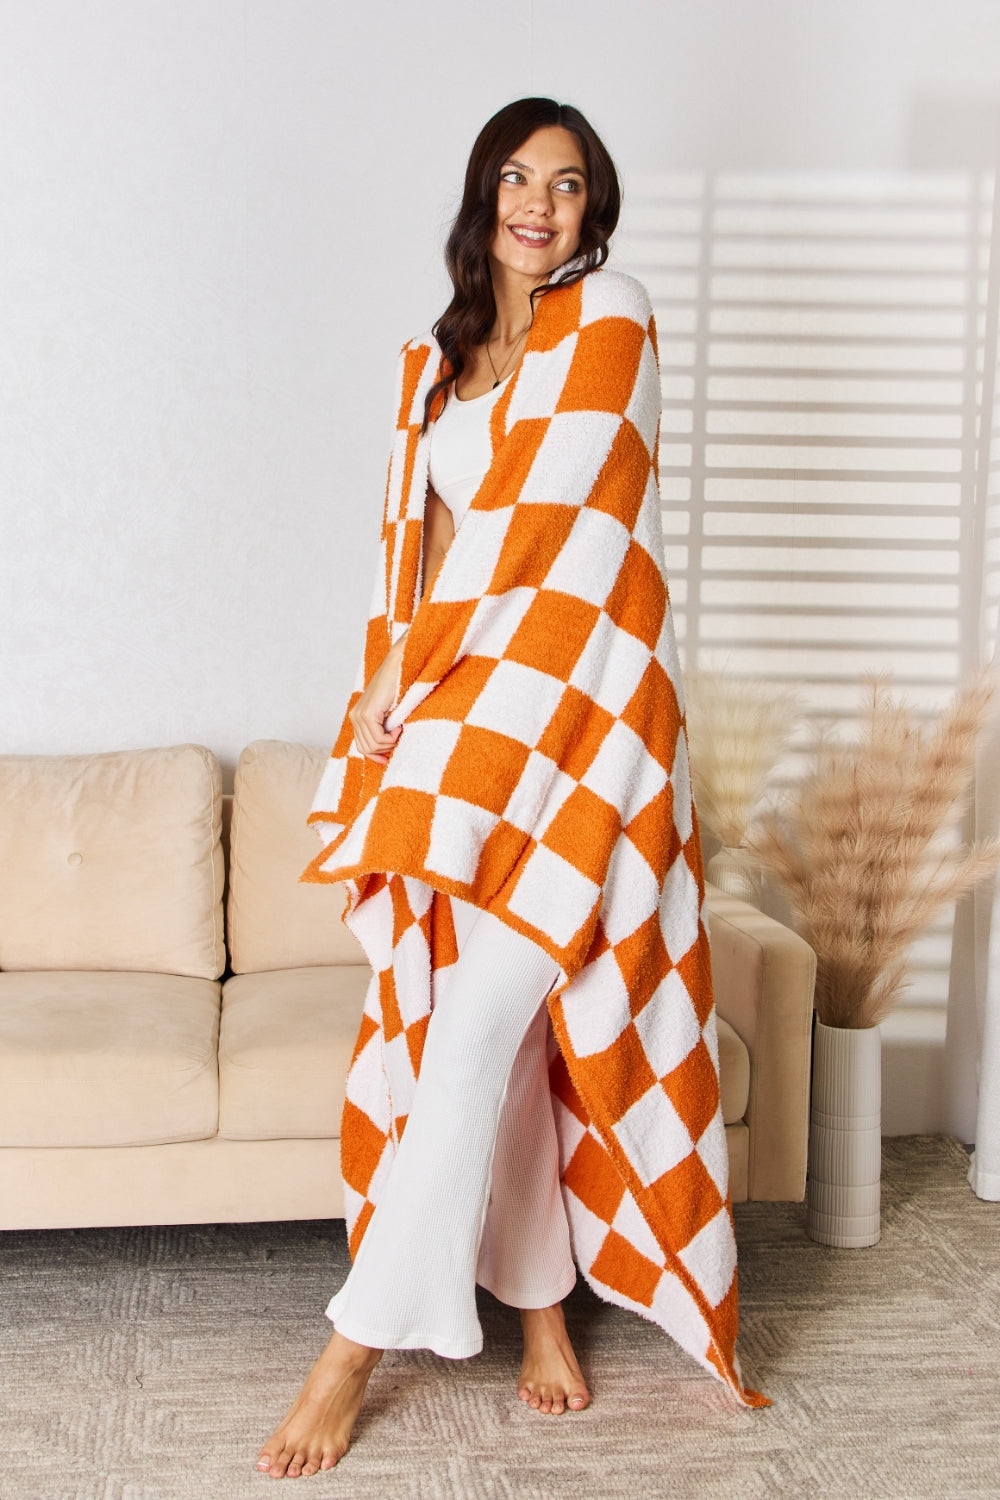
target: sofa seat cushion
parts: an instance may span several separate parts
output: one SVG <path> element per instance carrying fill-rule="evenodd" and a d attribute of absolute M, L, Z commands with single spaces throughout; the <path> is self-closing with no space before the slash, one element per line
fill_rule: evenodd
<path fill-rule="evenodd" d="M 88 1147 L 142 1145 L 202 1139 L 216 1134 L 218 1114 L 217 1054 L 220 986 L 215 981 L 149 973 L 40 971 L 0 973 L 0 1147 Z"/>
<path fill-rule="evenodd" d="M 307 1138 L 339 1138 L 346 1074 L 361 1022 L 364 1000 L 371 973 L 367 965 L 337 965 L 236 975 L 223 986 L 219 1061 L 220 1091 L 219 1135 L 236 1140 Z"/>
<path fill-rule="evenodd" d="M 749 1099 L 750 1073 L 750 1061 L 748 1049 L 733 1027 L 721 1017 L 716 1015 L 719 1050 L 720 1096 L 724 1123 L 728 1125 L 744 1119 Z"/>

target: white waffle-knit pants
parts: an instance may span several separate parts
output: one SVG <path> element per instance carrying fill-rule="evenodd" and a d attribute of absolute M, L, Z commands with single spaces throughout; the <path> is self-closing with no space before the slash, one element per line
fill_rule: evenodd
<path fill-rule="evenodd" d="M 474 906 L 452 898 L 459 952 L 446 992 L 435 998 L 410 1112 L 396 1155 L 348 1277 L 325 1311 L 341 1335 L 373 1348 L 428 1348 L 445 1357 L 465 1358 L 481 1351 L 483 1339 L 475 1304 L 476 1281 L 510 1306 L 541 1308 L 563 1300 L 577 1280 L 559 1184 L 558 1152 L 547 1070 L 548 1015 L 545 999 L 556 980 L 559 966 L 540 947 Z"/>

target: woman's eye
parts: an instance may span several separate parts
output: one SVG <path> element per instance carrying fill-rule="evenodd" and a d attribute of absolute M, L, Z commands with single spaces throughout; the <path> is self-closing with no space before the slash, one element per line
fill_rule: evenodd
<path fill-rule="evenodd" d="M 501 181 L 506 182 L 512 182 L 518 184 L 523 183 L 525 179 L 522 173 L 515 169 L 508 169 L 501 174 Z"/>
<path fill-rule="evenodd" d="M 577 193 L 581 191 L 583 184 L 577 179 L 573 178 L 564 180 L 556 184 L 558 189 L 570 193 Z"/>

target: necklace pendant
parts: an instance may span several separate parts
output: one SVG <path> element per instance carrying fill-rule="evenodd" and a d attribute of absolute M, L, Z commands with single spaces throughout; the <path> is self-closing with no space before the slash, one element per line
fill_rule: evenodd
<path fill-rule="evenodd" d="M 500 383 L 499 379 L 494 381 L 492 388 L 494 391 L 498 387 Z"/>

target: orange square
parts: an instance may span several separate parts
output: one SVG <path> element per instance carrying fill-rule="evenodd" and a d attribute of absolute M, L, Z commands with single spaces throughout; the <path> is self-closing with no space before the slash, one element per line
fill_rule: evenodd
<path fill-rule="evenodd" d="M 616 1040 L 604 1051 L 581 1058 L 571 1057 L 573 1079 L 586 1107 L 588 1099 L 600 1102 L 601 1118 L 618 1121 L 638 1099 L 658 1081 L 648 1062 L 643 1045 L 634 1025 L 630 1023 Z M 597 1119 L 597 1112 L 595 1108 L 592 1112 Z"/>
<path fill-rule="evenodd" d="M 636 1015 L 646 1004 L 670 969 L 670 963 L 660 929 L 658 912 L 653 912 L 635 931 L 615 946 L 615 957 L 628 989 L 632 1015 Z"/>
<path fill-rule="evenodd" d="M 549 1085 L 552 1092 L 577 1120 L 584 1125 L 589 1124 L 589 1118 L 576 1091 L 567 1068 L 564 1056 L 560 1050 L 549 1066 Z"/>
<path fill-rule="evenodd" d="M 515 866 L 521 860 L 532 841 L 523 831 L 501 818 L 485 839 L 481 849 L 476 876 L 476 884 L 483 901 L 488 901 L 503 888 Z"/>
<path fill-rule="evenodd" d="M 581 779 L 594 759 L 604 739 L 615 721 L 613 716 L 572 685 L 567 687 L 537 747 L 538 751 L 552 760 L 567 774 L 577 780 Z"/>
<path fill-rule="evenodd" d="M 625 1187 L 609 1155 L 602 1145 L 588 1133 L 581 1139 L 564 1171 L 563 1181 L 588 1209 L 609 1226 L 612 1222 L 625 1192 Z"/>
<path fill-rule="evenodd" d="M 666 606 L 666 590 L 660 569 L 648 552 L 633 540 L 629 546 L 605 607 L 615 624 L 644 642 L 652 651 L 658 640 Z"/>
<path fill-rule="evenodd" d="M 645 805 L 625 827 L 624 832 L 646 860 L 661 883 L 674 858 L 681 852 L 680 840 L 673 822 L 673 789 L 668 781 L 663 788 Z"/>
<path fill-rule="evenodd" d="M 631 423 L 625 422 L 615 436 L 610 452 L 587 500 L 587 507 L 599 510 L 615 517 L 632 532 L 642 505 L 651 468 L 650 456 L 638 431 Z"/>
<path fill-rule="evenodd" d="M 590 1274 L 597 1280 L 642 1306 L 651 1306 L 658 1282 L 663 1273 L 660 1267 L 639 1252 L 623 1237 L 613 1230 L 609 1230 L 600 1250 L 590 1268 Z"/>
<path fill-rule="evenodd" d="M 597 607 L 565 593 L 541 589 L 534 599 L 505 651 L 505 658 L 533 667 L 564 681 L 568 680 L 601 613 Z"/>
<path fill-rule="evenodd" d="M 364 1197 L 384 1150 L 387 1137 L 373 1122 L 367 1114 L 347 1099 L 343 1109 L 341 1133 L 341 1151 L 342 1173 L 345 1181 L 355 1192 Z"/>
<path fill-rule="evenodd" d="M 638 1201 L 660 1244 L 675 1253 L 684 1248 L 714 1215 L 723 1204 L 723 1199 L 697 1152 L 693 1150 L 640 1194 Z"/>
<path fill-rule="evenodd" d="M 415 874 L 424 868 L 429 845 L 430 829 L 436 800 L 433 794 L 402 787 L 390 787 L 382 790 L 375 804 L 366 842 L 368 849 L 378 849 L 380 868 Z"/>
<path fill-rule="evenodd" d="M 577 785 L 562 805 L 540 841 L 598 884 L 603 884 L 611 852 L 620 833 L 621 825 L 617 810 L 588 788 Z"/>
<path fill-rule="evenodd" d="M 464 725 L 455 748 L 442 775 L 440 789 L 443 795 L 461 799 L 498 814 L 502 813 L 523 771 L 530 752 L 529 747 L 517 740 L 486 728 Z"/>
<path fill-rule="evenodd" d="M 415 1074 L 419 1074 L 419 1070 L 430 1016 L 426 1015 L 411 1023 L 406 1030 L 406 1044 L 411 1063 Z"/>
<path fill-rule="evenodd" d="M 365 1232 L 374 1212 L 374 1206 L 370 1201 L 366 1201 L 363 1205 L 349 1237 L 349 1252 L 352 1259 L 356 1256 Z"/>
<path fill-rule="evenodd" d="M 647 331 L 628 318 L 605 317 L 580 329 L 573 359 L 559 398 L 556 411 L 600 411 L 618 413 L 624 412 L 631 397 Z"/>
<path fill-rule="evenodd" d="M 553 349 L 565 338 L 578 328 L 582 310 L 582 283 L 579 282 L 568 288 L 553 289 L 554 295 L 544 291 L 535 300 L 536 312 L 527 346 L 533 351 L 545 351 Z"/>
<path fill-rule="evenodd" d="M 689 1131 L 693 1140 L 697 1141 L 715 1114 L 719 1101 L 718 1080 L 714 1065 L 703 1038 L 700 1038 L 687 1057 L 662 1080 L 662 1085 Z"/>
<path fill-rule="evenodd" d="M 622 719 L 642 740 L 649 752 L 669 775 L 673 768 L 680 718 L 676 694 L 670 678 L 656 658 L 652 657 L 647 664 L 645 671 L 622 715 Z"/>
<path fill-rule="evenodd" d="M 713 1002 L 713 992 L 710 953 L 707 935 L 702 929 L 698 940 L 679 962 L 677 969 L 692 999 L 699 1024 L 704 1026 Z"/>
<path fill-rule="evenodd" d="M 417 679 L 422 682 L 440 683 L 449 673 L 477 604 L 477 600 L 452 602 L 434 602 L 425 598 L 421 603 L 417 617 L 407 636 L 405 655 L 411 663 L 416 660 L 421 663 Z"/>
<path fill-rule="evenodd" d="M 516 587 L 542 587 L 557 554 L 564 544 L 572 528 L 576 514 L 574 507 L 556 504 L 531 504 L 515 508 L 505 535 L 502 552 L 487 590 L 487 594 L 496 595 Z"/>
<path fill-rule="evenodd" d="M 437 689 L 421 702 L 408 717 L 408 722 L 425 719 L 447 719 L 459 722 L 464 721 L 497 664 L 494 658 L 472 655 L 464 657 L 450 670 Z"/>
<path fill-rule="evenodd" d="M 407 427 L 415 414 L 411 412 L 417 388 L 430 354 L 429 346 L 406 350 L 403 356 L 402 386 L 400 406 L 400 427 Z M 416 420 L 422 420 L 419 415 Z"/>
<path fill-rule="evenodd" d="M 389 968 L 380 972 L 378 979 L 380 1008 L 383 1032 L 387 1042 L 392 1040 L 404 1030 L 396 998 L 393 970 Z"/>
<path fill-rule="evenodd" d="M 547 418 L 520 419 L 499 450 L 477 497 L 477 509 L 494 510 L 509 506 L 520 493 L 533 464 L 550 422 Z"/>

